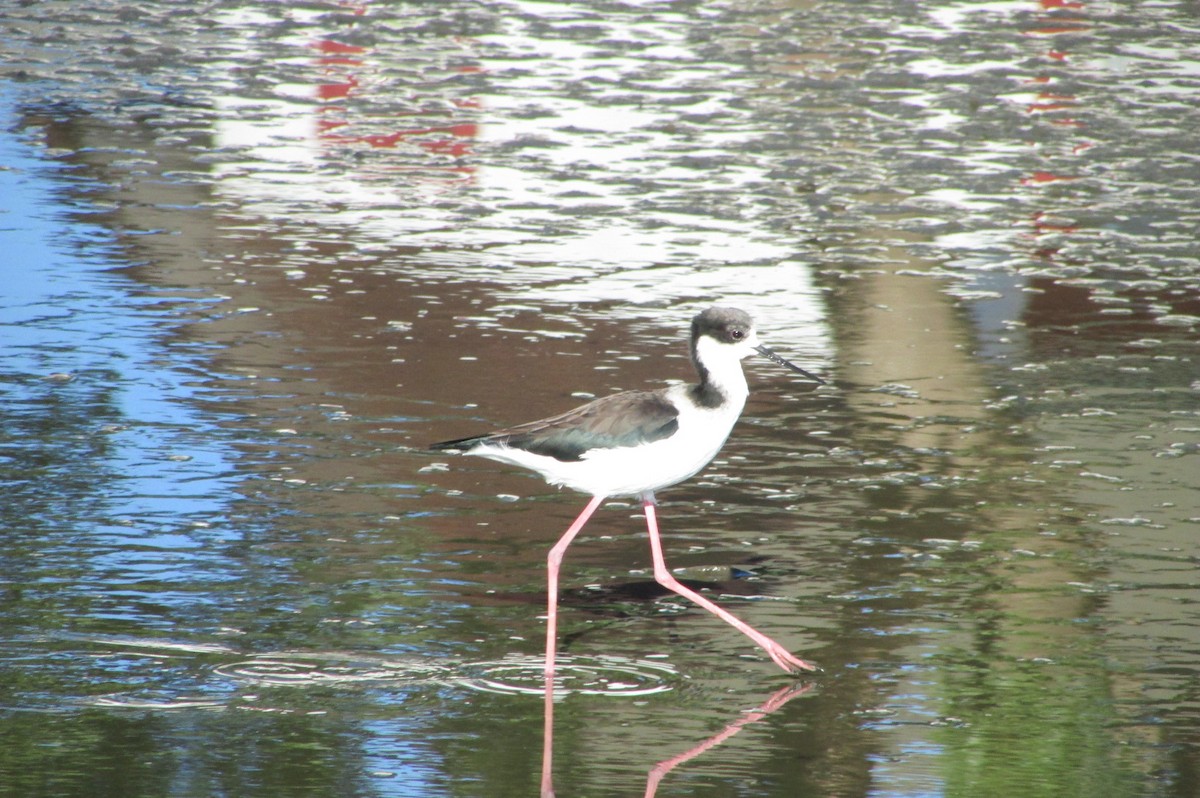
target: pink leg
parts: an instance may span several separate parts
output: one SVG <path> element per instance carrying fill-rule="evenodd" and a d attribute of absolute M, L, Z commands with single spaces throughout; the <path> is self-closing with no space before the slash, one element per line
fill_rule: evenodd
<path fill-rule="evenodd" d="M 605 498 L 595 495 L 559 540 L 549 552 L 547 560 L 548 564 L 548 604 L 546 650 L 544 673 L 548 676 L 553 675 L 555 668 L 558 582 L 560 566 L 566 551 L 572 541 Z"/>
<path fill-rule="evenodd" d="M 648 527 L 656 582 L 672 591 L 687 598 L 722 619 L 747 636 L 765 650 L 774 662 L 786 671 L 793 672 L 801 670 L 814 671 L 818 670 L 817 666 L 795 657 L 779 644 L 734 616 L 711 601 L 680 583 L 667 568 L 663 554 L 653 501 L 649 498 L 643 501 Z"/>
<path fill-rule="evenodd" d="M 552 773 L 553 767 L 553 717 L 554 681 L 552 673 L 546 673 L 544 677 L 544 719 L 543 742 L 543 755 L 540 798 L 555 798 Z"/>

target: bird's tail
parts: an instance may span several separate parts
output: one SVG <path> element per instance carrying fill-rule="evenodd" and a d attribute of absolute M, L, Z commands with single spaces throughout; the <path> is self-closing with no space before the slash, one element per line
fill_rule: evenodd
<path fill-rule="evenodd" d="M 458 439 L 438 442 L 429 445 L 429 450 L 444 451 L 464 452 L 487 440 L 488 436 L 482 435 Z"/>

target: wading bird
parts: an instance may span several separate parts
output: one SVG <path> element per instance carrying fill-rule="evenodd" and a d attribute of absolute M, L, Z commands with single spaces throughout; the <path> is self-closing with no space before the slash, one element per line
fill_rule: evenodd
<path fill-rule="evenodd" d="M 695 384 L 624 392 L 597 399 L 560 415 L 480 435 L 432 444 L 431 448 L 479 456 L 532 469 L 552 485 L 563 486 L 593 497 L 548 554 L 548 619 L 544 673 L 553 674 L 555 666 L 558 583 L 561 563 L 567 548 L 605 498 L 616 496 L 640 496 L 646 517 L 656 582 L 728 622 L 760 646 L 778 666 L 789 672 L 816 670 L 816 666 L 792 655 L 784 647 L 677 580 L 665 563 L 655 511 L 655 492 L 688 479 L 705 467 L 717 455 L 742 411 L 749 391 L 740 360 L 756 352 L 818 384 L 824 382 L 759 344 L 751 316 L 736 308 L 712 307 L 695 316 L 691 324 L 690 355 L 700 380 Z"/>

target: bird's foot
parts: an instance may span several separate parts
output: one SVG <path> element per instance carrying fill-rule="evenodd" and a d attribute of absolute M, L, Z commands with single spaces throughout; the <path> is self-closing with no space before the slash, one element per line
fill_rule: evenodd
<path fill-rule="evenodd" d="M 774 641 L 769 640 L 764 649 L 775 663 L 789 673 L 799 673 L 804 671 L 813 672 L 821 671 L 817 665 L 798 658 Z"/>

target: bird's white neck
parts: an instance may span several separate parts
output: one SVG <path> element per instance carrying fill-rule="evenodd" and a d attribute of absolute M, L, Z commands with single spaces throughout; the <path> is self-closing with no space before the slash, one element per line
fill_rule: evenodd
<path fill-rule="evenodd" d="M 693 395 L 702 405 L 715 407 L 729 402 L 740 410 L 744 404 L 749 392 L 740 359 L 753 350 L 721 343 L 705 335 L 697 341 L 694 351 L 695 364 L 701 378 L 701 383 L 693 388 Z"/>

